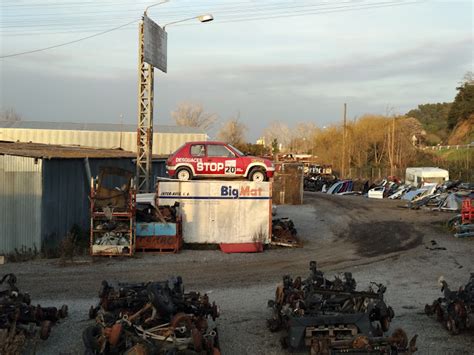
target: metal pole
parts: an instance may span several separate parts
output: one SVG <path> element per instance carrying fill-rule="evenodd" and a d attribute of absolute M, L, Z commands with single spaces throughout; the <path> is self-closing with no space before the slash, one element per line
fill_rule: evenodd
<path fill-rule="evenodd" d="M 142 20 L 139 24 L 139 36 L 138 71 L 139 75 L 138 82 L 138 117 L 137 140 L 137 152 L 136 173 L 138 192 L 150 192 L 150 187 L 152 157 L 153 135 L 153 108 L 154 86 L 154 67 L 149 64 L 144 62 L 144 25 Z"/>
<path fill-rule="evenodd" d="M 341 175 L 342 178 L 345 178 L 345 163 L 346 147 L 345 149 L 346 143 L 346 121 L 347 105 L 348 104 L 344 103 L 344 116 L 343 131 L 343 135 L 342 154 Z"/>

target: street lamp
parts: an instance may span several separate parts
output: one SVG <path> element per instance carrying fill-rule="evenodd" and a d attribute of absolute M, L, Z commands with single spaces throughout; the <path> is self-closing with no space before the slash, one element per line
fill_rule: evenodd
<path fill-rule="evenodd" d="M 150 5 L 146 7 L 144 11 L 144 15 L 147 15 L 147 12 L 149 8 L 163 4 L 168 2 L 171 0 L 163 0 L 163 1 L 156 3 Z"/>
<path fill-rule="evenodd" d="M 147 6 L 144 11 L 143 18 L 139 25 L 139 38 L 138 73 L 139 77 L 138 86 L 138 117 L 137 140 L 137 151 L 136 170 L 137 186 L 139 192 L 149 192 L 151 185 L 153 134 L 153 113 L 154 91 L 154 65 L 157 65 L 163 72 L 167 72 L 166 65 L 166 49 L 167 35 L 165 31 L 165 27 L 173 24 L 195 19 L 197 19 L 201 22 L 208 22 L 213 20 L 213 16 L 209 14 L 200 15 L 168 23 L 161 28 L 147 17 L 147 12 L 149 8 L 169 2 L 169 0 L 163 0 L 163 1 Z M 150 45 L 150 40 L 154 39 L 153 44 L 162 49 L 161 52 L 155 48 L 147 48 L 147 50 L 153 49 L 154 56 L 152 60 L 153 66 L 149 61 L 145 62 L 145 57 L 144 22 L 151 21 L 153 28 L 151 38 L 147 39 L 148 45 Z M 148 25 L 147 30 L 151 26 Z"/>
<path fill-rule="evenodd" d="M 164 25 L 163 28 L 164 29 L 168 26 L 178 23 L 179 23 L 195 19 L 197 19 L 202 23 L 213 21 L 214 19 L 212 14 L 203 14 L 205 15 L 196 16 L 180 20 L 171 22 Z"/>

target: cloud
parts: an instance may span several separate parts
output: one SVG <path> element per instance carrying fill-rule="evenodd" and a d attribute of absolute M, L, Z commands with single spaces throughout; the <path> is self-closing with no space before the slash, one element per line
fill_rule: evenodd
<path fill-rule="evenodd" d="M 395 106 L 396 110 L 403 113 L 421 103 L 453 100 L 456 83 L 471 66 L 472 60 L 470 50 L 472 46 L 470 38 L 452 42 L 437 43 L 431 42 L 421 42 L 414 46 L 378 55 L 371 55 L 355 51 L 343 57 L 311 63 L 302 63 L 255 65 L 204 66 L 190 70 L 171 71 L 166 75 L 158 72 L 155 76 L 155 123 L 172 123 L 169 114 L 176 106 L 179 101 L 188 100 L 203 103 L 207 110 L 218 113 L 222 121 L 240 111 L 242 121 L 250 127 L 249 135 L 253 140 L 272 120 L 280 120 L 290 125 L 303 121 L 310 121 L 322 126 L 340 119 L 342 103 L 349 103 L 349 118 L 368 112 L 384 113 L 387 106 Z M 15 108 L 29 120 L 93 122 L 118 122 L 120 114 L 124 114 L 124 123 L 136 123 L 137 75 L 134 66 L 122 71 L 110 70 L 111 75 L 85 75 L 81 72 L 62 70 L 44 72 L 28 67 L 12 65 L 2 73 L 2 105 Z"/>
<path fill-rule="evenodd" d="M 413 77 L 418 78 L 445 75 L 450 76 L 453 70 L 461 68 L 467 68 L 472 62 L 472 55 L 470 50 L 472 43 L 470 38 L 455 42 L 440 44 L 436 44 L 432 42 L 419 43 L 416 47 L 400 50 L 377 56 L 371 56 L 358 53 L 349 54 L 345 57 L 336 59 L 322 63 L 247 65 L 211 68 L 195 73 L 186 72 L 173 78 L 174 80 L 183 81 L 189 80 L 190 76 L 201 82 L 217 81 L 221 84 L 236 88 L 248 88 L 248 87 L 269 89 L 295 87 L 317 83 L 322 83 L 322 85 L 373 81 L 384 79 L 389 79 Z"/>

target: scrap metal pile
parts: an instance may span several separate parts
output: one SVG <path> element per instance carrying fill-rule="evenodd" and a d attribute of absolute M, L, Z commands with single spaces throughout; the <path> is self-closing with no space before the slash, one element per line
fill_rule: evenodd
<path fill-rule="evenodd" d="M 297 237 L 297 231 L 292 220 L 288 218 L 276 218 L 272 220 L 272 239 L 271 244 L 281 246 L 294 247 L 298 247 L 302 245 L 300 241 Z"/>
<path fill-rule="evenodd" d="M 272 308 L 272 317 L 267 322 L 268 327 L 272 332 L 283 331 L 282 346 L 291 350 L 300 350 L 304 348 L 309 348 L 311 354 L 334 354 L 351 352 L 377 354 L 410 354 L 416 351 L 416 334 L 409 342 L 405 332 L 401 329 L 396 329 L 390 337 L 385 335 L 389 328 L 394 315 L 392 308 L 385 303 L 383 296 L 386 290 L 385 285 L 372 283 L 368 290 L 363 292 L 356 291 L 356 282 L 350 273 L 345 273 L 343 278 L 336 277 L 332 280 L 327 280 L 319 269 L 313 260 L 310 264 L 310 276 L 304 280 L 300 277 L 293 279 L 288 275 L 283 277 L 283 283 L 279 284 L 276 290 L 275 299 L 268 302 L 268 306 Z"/>
<path fill-rule="evenodd" d="M 52 326 L 61 319 L 66 317 L 68 312 L 67 306 L 63 305 L 60 309 L 53 307 L 44 307 L 31 305 L 31 299 L 29 294 L 20 292 L 16 285 L 17 279 L 14 274 L 5 274 L 0 281 L 0 354 L 22 354 L 26 344 L 30 340 L 34 340 L 39 336 L 43 340 L 47 340 L 50 334 Z"/>
<path fill-rule="evenodd" d="M 400 179 L 391 176 L 378 182 L 371 184 L 367 181 L 355 180 L 334 180 L 321 188 L 323 192 L 330 194 L 341 195 L 362 195 L 371 198 L 380 198 L 399 199 L 407 203 L 406 207 L 412 209 L 429 208 L 433 210 L 453 212 L 460 211 L 462 202 L 464 198 L 474 197 L 474 185 L 469 183 L 464 183 L 460 181 L 447 181 L 442 184 L 432 183 L 426 183 L 419 187 L 417 187 L 402 183 Z"/>
<path fill-rule="evenodd" d="M 219 315 L 219 310 L 215 303 L 211 304 L 207 295 L 196 292 L 184 292 L 183 280 L 178 276 L 167 281 L 142 283 L 120 283 L 116 286 L 112 286 L 104 280 L 99 293 L 100 300 L 98 306 L 90 308 L 89 316 L 96 319 L 96 325 L 86 328 L 83 334 L 83 340 L 87 353 L 92 354 L 209 354 L 215 355 L 220 354 L 217 330 L 213 324 Z"/>
<path fill-rule="evenodd" d="M 474 323 L 474 273 L 471 273 L 468 283 L 457 291 L 451 291 L 446 281 L 441 277 L 439 281 L 443 295 L 444 296 L 437 299 L 430 305 L 425 305 L 425 311 L 427 315 L 432 316 L 432 315 L 436 316 L 437 320 L 445 325 L 446 329 L 452 334 L 457 334 L 461 331 L 470 329 Z"/>
<path fill-rule="evenodd" d="M 177 202 L 173 205 L 160 205 L 156 207 L 149 203 L 137 206 L 136 217 L 137 222 L 143 222 L 148 223 L 152 222 L 171 223 L 176 223 L 178 219 L 179 213 L 179 202 Z"/>
<path fill-rule="evenodd" d="M 136 204 L 136 190 L 133 178 L 133 173 L 126 170 L 114 167 L 103 167 L 100 171 L 98 178 L 91 178 L 90 205 L 90 250 L 92 255 L 130 255 L 134 253 L 135 233 L 134 223 Z"/>

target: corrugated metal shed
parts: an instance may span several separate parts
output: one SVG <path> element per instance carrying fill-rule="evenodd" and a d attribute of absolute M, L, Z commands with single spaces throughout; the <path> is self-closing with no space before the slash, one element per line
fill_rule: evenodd
<path fill-rule="evenodd" d="M 12 122 L 0 121 L 0 140 L 7 141 L 32 142 L 48 144 L 75 145 L 89 147 L 111 149 L 119 148 L 133 152 L 136 151 L 136 144 L 137 140 L 136 135 L 136 125 L 121 124 L 87 123 L 28 122 L 24 121 Z M 207 140 L 207 136 L 205 132 L 198 128 L 190 127 L 154 125 L 153 142 L 153 154 L 159 155 L 172 153 L 184 143 L 190 141 L 203 141 Z"/>
<path fill-rule="evenodd" d="M 118 167 L 135 172 L 135 155 L 130 152 L 87 149 L 75 147 L 49 146 L 40 144 L 16 143 L 8 143 L 0 142 L 0 254 L 13 252 L 15 248 L 19 249 L 23 246 L 40 250 L 57 247 L 61 239 L 63 239 L 75 224 L 86 232 L 89 227 L 89 193 L 90 185 L 85 166 L 87 157 L 92 176 L 97 176 L 101 168 L 107 166 Z M 165 160 L 156 157 L 153 161 L 153 179 L 166 176 Z"/>
<path fill-rule="evenodd" d="M 14 252 L 16 249 L 21 251 L 22 247 L 40 250 L 41 246 L 41 222 L 42 210 L 41 206 L 42 188 L 42 161 L 34 158 L 4 155 L 0 155 L 0 254 Z"/>

